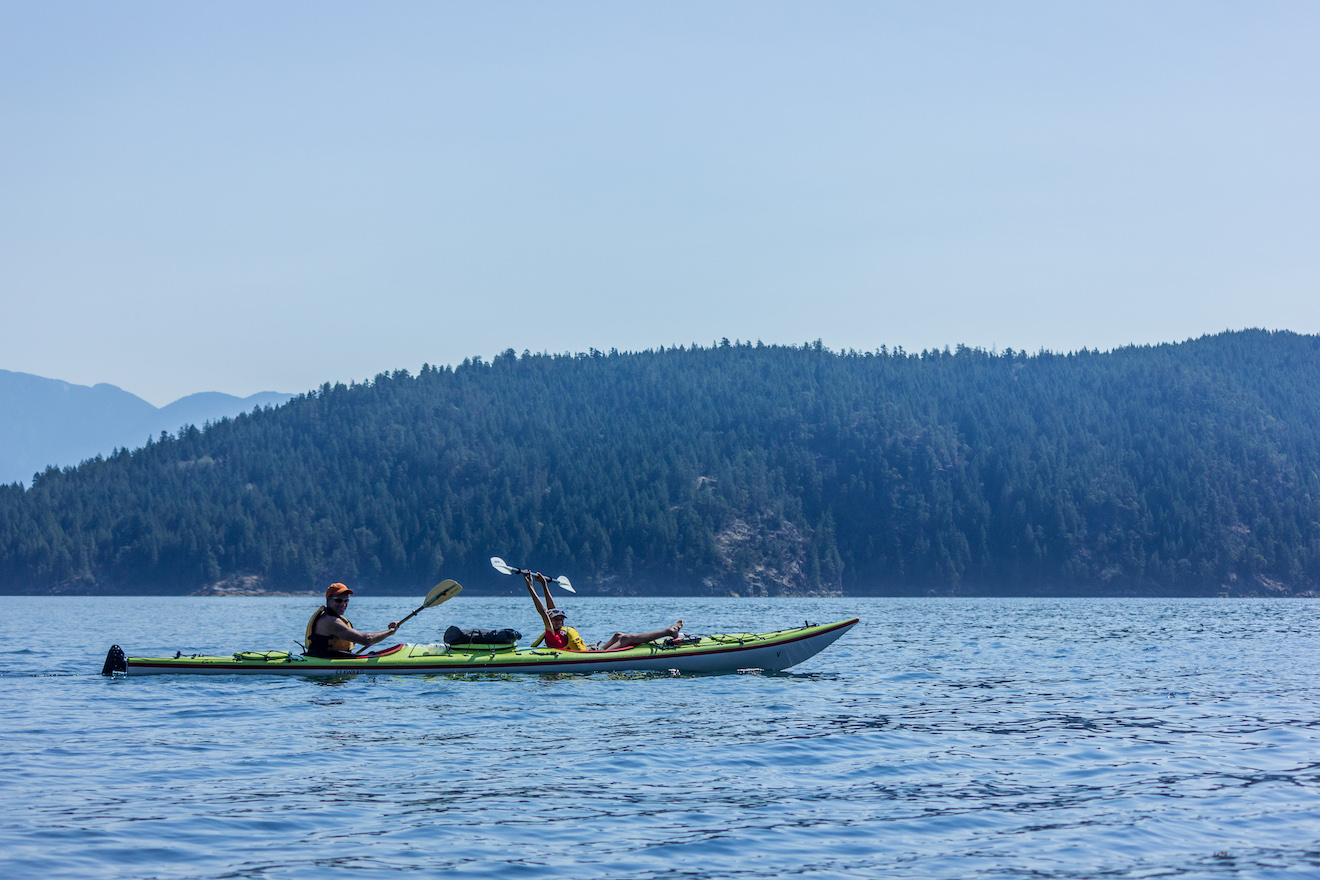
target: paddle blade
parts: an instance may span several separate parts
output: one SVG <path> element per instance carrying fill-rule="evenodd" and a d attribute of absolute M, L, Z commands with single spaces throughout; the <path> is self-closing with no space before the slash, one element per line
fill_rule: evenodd
<path fill-rule="evenodd" d="M 502 558 L 496 557 L 492 557 L 490 560 L 492 567 L 500 573 L 505 575 L 514 574 L 514 569 L 506 564 Z"/>
<path fill-rule="evenodd" d="M 564 589 L 572 593 L 577 592 L 571 584 L 567 576 L 560 576 L 553 581 Z"/>
<path fill-rule="evenodd" d="M 447 579 L 436 586 L 428 593 L 422 607 L 432 607 L 449 600 L 461 592 L 462 588 L 457 582 Z"/>

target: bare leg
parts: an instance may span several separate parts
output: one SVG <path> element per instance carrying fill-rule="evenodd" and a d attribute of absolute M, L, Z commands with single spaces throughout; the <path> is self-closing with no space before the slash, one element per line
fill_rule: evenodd
<path fill-rule="evenodd" d="M 598 650 L 604 651 L 619 648 L 633 647 L 662 638 L 672 638 L 680 632 L 684 621 L 680 619 L 677 623 L 663 630 L 644 633 L 634 633 L 630 634 L 617 632 Z"/>

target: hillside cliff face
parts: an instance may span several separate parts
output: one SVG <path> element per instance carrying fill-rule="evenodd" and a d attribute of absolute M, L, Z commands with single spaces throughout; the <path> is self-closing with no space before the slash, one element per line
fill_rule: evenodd
<path fill-rule="evenodd" d="M 34 474 L 53 466 L 59 468 L 75 465 L 99 455 L 108 457 L 116 448 L 137 449 L 163 431 L 178 431 L 184 424 L 200 426 L 259 407 L 279 406 L 293 395 L 267 391 L 244 398 L 213 392 L 190 395 L 161 408 L 115 386 L 104 383 L 89 387 L 27 374 L 0 370 L 0 483 L 30 483 Z"/>
<path fill-rule="evenodd" d="M 817 346 L 735 346 L 567 356 L 503 354 L 492 362 L 381 375 L 366 385 L 324 387 L 276 409 L 248 414 L 67 471 L 43 472 L 32 487 L 0 489 L 0 588 L 11 591 L 242 592 L 315 590 L 336 579 L 381 591 L 413 593 L 449 576 L 474 589 L 511 589 L 487 567 L 490 555 L 571 577 L 583 592 L 740 594 L 1293 595 L 1313 591 L 1320 574 L 1320 338 L 1249 330 L 1172 345 L 1061 355 L 979 351 L 834 353 Z"/>

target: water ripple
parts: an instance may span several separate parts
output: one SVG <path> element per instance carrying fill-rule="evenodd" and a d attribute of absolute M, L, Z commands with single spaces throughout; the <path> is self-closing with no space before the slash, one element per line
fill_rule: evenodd
<path fill-rule="evenodd" d="M 676 610 L 704 631 L 774 629 L 785 621 L 862 616 L 863 624 L 802 669 L 779 675 L 391 676 L 330 679 L 155 678 L 107 680 L 95 674 L 111 641 L 138 653 L 211 652 L 286 646 L 308 612 L 299 599 L 11 599 L 18 628 L 52 632 L 40 647 L 0 651 L 0 693 L 6 707 L 6 812 L 0 816 L 0 867 L 7 876 L 299 880 L 308 876 L 391 877 L 740 878 L 1279 878 L 1320 876 L 1320 687 L 1315 682 L 1316 603 L 1279 601 L 815 600 L 581 600 L 574 612 L 587 632 L 644 627 Z M 474 598 L 462 607 L 475 620 L 530 626 L 520 601 Z M 196 644 L 219 615 L 251 645 Z M 408 601 L 363 599 L 359 617 L 384 620 Z M 409 637 L 432 641 L 450 620 L 437 614 Z"/>

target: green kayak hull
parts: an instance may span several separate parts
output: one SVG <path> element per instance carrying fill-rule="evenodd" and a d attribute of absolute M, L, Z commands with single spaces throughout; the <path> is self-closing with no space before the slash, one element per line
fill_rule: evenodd
<path fill-rule="evenodd" d="M 126 657 L 118 645 L 111 648 L 102 673 L 109 675 L 200 674 L 223 675 L 243 674 L 316 676 L 362 674 L 542 673 L 651 672 L 728 673 L 744 670 L 780 671 L 801 663 L 823 650 L 859 622 L 857 618 L 839 622 L 764 633 L 741 633 L 704 636 L 673 647 L 652 643 L 624 650 L 601 652 L 580 652 L 509 646 L 400 645 L 388 650 L 349 659 L 323 659 L 285 652 L 242 652 L 227 656 Z"/>

